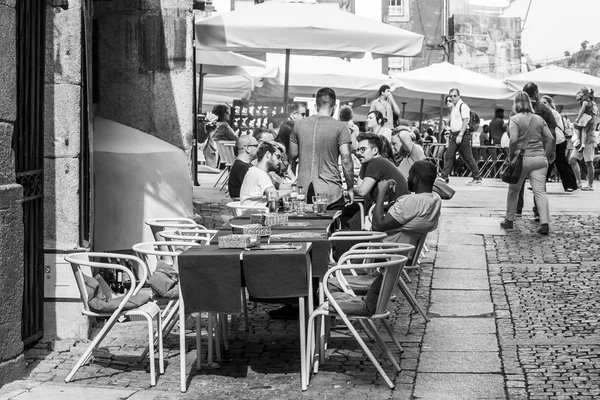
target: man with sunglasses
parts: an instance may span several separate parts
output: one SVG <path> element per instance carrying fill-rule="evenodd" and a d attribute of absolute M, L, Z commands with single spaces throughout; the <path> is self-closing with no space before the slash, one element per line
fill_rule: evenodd
<path fill-rule="evenodd" d="M 462 156 L 472 174 L 473 178 L 467 185 L 481 185 L 482 179 L 476 162 L 473 156 L 471 145 L 472 134 L 468 128 L 470 117 L 470 107 L 460 99 L 460 91 L 457 89 L 451 89 L 449 95 L 453 104 L 450 115 L 450 126 L 451 134 L 444 158 L 444 166 L 441 177 L 447 184 L 449 181 L 449 177 L 457 152 Z"/>
<path fill-rule="evenodd" d="M 279 147 L 274 142 L 263 142 L 258 146 L 257 157 L 258 161 L 256 166 L 249 168 L 244 178 L 240 191 L 240 201 L 242 206 L 259 207 L 266 206 L 266 199 L 271 191 L 278 192 L 277 198 L 284 195 L 288 194 L 290 190 L 277 191 L 274 186 L 271 179 L 268 174 L 271 171 L 275 170 L 281 161 L 283 155 Z"/>
<path fill-rule="evenodd" d="M 235 200 L 239 199 L 240 195 L 240 191 L 245 175 L 252 166 L 252 162 L 257 156 L 258 147 L 259 145 L 257 140 L 251 135 L 242 135 L 237 138 L 234 151 L 236 158 L 231 168 L 228 184 L 228 191 L 231 198 Z"/>
<path fill-rule="evenodd" d="M 292 121 L 296 121 L 305 118 L 306 114 L 306 108 L 303 103 L 294 102 L 290 107 L 289 116 L 288 120 Z"/>

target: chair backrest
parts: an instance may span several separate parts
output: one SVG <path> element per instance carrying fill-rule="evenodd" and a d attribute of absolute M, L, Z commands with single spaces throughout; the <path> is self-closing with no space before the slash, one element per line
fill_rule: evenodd
<path fill-rule="evenodd" d="M 84 308 L 84 314 L 89 315 L 97 314 L 90 310 L 89 305 L 90 294 L 87 289 L 84 276 L 93 277 L 91 268 L 116 270 L 127 274 L 132 285 L 132 289 L 124 296 L 128 299 L 133 295 L 137 294 L 144 285 L 148 277 L 147 267 L 141 259 L 135 256 L 116 253 L 86 252 L 72 253 L 65 256 L 65 260 L 70 263 L 76 282 Z M 120 264 L 116 263 L 97 261 L 97 259 L 118 260 L 129 260 L 135 269 L 135 272 Z M 116 310 L 121 311 L 122 307 Z M 126 301 L 121 304 L 125 305 Z M 136 281 L 136 274 L 138 278 Z"/>
<path fill-rule="evenodd" d="M 209 244 L 211 240 L 218 231 L 214 230 L 200 229 L 170 229 L 159 232 L 159 235 L 163 238 L 168 241 L 183 241 L 187 242 L 205 244 Z"/>
<path fill-rule="evenodd" d="M 222 153 L 221 155 L 227 167 L 231 167 L 235 161 L 236 157 L 235 156 L 234 150 L 235 146 L 235 141 L 220 141 Z"/>
<path fill-rule="evenodd" d="M 380 241 L 388 235 L 384 232 L 370 231 L 336 231 L 329 238 L 329 240 L 332 244 L 330 252 L 330 261 L 333 262 L 354 245 L 363 242 Z M 334 243 L 335 245 L 335 252 L 334 249 Z"/>
<path fill-rule="evenodd" d="M 268 213 L 268 207 L 260 207 L 242 206 L 240 201 L 234 201 L 226 204 L 232 213 L 233 217 L 240 217 L 244 215 L 248 215 L 254 213 Z"/>
<path fill-rule="evenodd" d="M 185 229 L 200 228 L 207 229 L 203 225 L 197 224 L 193 219 L 185 217 L 168 217 L 164 218 L 154 218 L 146 220 L 145 224 L 149 226 L 152 232 L 155 241 L 165 240 L 157 233 L 167 228 L 172 229 L 176 229 L 181 228 Z"/>
<path fill-rule="evenodd" d="M 354 254 L 348 256 L 344 259 L 344 263 L 339 263 L 334 267 L 328 270 L 323 279 L 327 281 L 332 274 L 337 274 L 339 271 L 353 269 L 352 265 L 344 264 L 348 261 L 362 261 L 366 258 L 377 262 L 372 262 L 360 264 L 361 268 L 366 270 L 379 269 L 381 276 L 376 278 L 368 292 L 364 302 L 368 303 L 374 299 L 371 298 L 377 294 L 376 305 L 372 311 L 374 316 L 388 313 L 387 309 L 393 290 L 397 283 L 403 268 L 407 261 L 407 257 L 396 254 Z M 339 313 L 342 310 L 335 306 L 335 300 L 332 300 L 328 285 L 324 285 L 324 289 L 327 296 Z"/>
<path fill-rule="evenodd" d="M 191 247 L 197 247 L 201 246 L 200 244 L 187 241 L 155 241 L 153 242 L 144 242 L 133 245 L 132 250 L 137 253 L 139 257 L 143 260 L 148 269 L 148 275 L 151 276 L 156 268 L 158 261 L 162 260 L 173 266 L 178 271 L 177 256 L 183 251 Z"/>
<path fill-rule="evenodd" d="M 446 148 L 445 144 L 433 144 L 431 150 L 431 157 L 437 159 L 442 160 L 445 152 Z"/>

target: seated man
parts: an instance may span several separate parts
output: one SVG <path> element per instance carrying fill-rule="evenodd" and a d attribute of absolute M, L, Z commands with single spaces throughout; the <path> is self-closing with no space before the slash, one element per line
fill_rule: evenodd
<path fill-rule="evenodd" d="M 245 176 L 240 189 L 240 200 L 242 206 L 259 207 L 267 206 L 266 196 L 271 192 L 276 192 L 276 198 L 288 194 L 290 190 L 284 190 L 277 192 L 268 174 L 271 171 L 276 169 L 281 161 L 282 153 L 280 149 L 276 144 L 269 142 L 264 142 L 259 145 L 257 153 L 257 165 L 249 169 Z"/>
<path fill-rule="evenodd" d="M 239 199 L 240 195 L 240 189 L 245 176 L 248 170 L 253 166 L 251 162 L 257 157 L 258 146 L 258 142 L 252 135 L 242 135 L 237 138 L 234 150 L 236 158 L 231 168 L 228 184 L 228 191 L 231 198 L 235 200 Z"/>
<path fill-rule="evenodd" d="M 433 192 L 433 188 L 437 173 L 435 166 L 427 161 L 417 161 L 412 166 L 409 172 L 408 183 L 409 190 L 414 193 L 400 196 L 384 215 L 383 203 L 387 200 L 390 182 L 386 180 L 379 182 L 378 186 L 379 190 L 373 214 L 373 230 L 385 232 L 389 235 L 383 241 L 399 243 L 412 243 L 411 234 L 419 234 L 431 232 L 436 229 L 441 212 L 441 199 L 438 194 Z"/>
<path fill-rule="evenodd" d="M 411 166 L 416 162 L 425 159 L 423 148 L 414 142 L 415 135 L 408 126 L 399 126 L 393 130 L 391 143 L 395 158 L 399 169 L 405 177 L 407 177 Z"/>

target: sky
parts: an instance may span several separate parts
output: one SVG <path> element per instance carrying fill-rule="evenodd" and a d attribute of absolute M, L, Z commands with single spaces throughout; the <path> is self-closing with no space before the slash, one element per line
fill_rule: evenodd
<path fill-rule="evenodd" d="M 577 51 L 584 40 L 588 40 L 592 44 L 600 43 L 600 0 L 531 0 L 531 6 L 522 35 L 522 51 L 530 56 L 531 60 L 535 63 L 553 59 L 564 56 L 565 49 L 571 52 Z M 506 13 L 509 15 L 520 16 L 524 19 L 530 0 L 517 0 Z"/>

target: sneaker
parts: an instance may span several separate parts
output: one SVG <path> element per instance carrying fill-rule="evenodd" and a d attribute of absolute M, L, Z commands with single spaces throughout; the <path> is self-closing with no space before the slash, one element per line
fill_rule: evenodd
<path fill-rule="evenodd" d="M 466 184 L 469 186 L 480 186 L 482 183 L 482 179 L 474 179 Z"/>
<path fill-rule="evenodd" d="M 500 226 L 505 229 L 513 229 L 514 225 L 514 222 L 506 219 L 504 221 L 500 222 Z"/>
<path fill-rule="evenodd" d="M 518 211 L 518 209 L 515 214 L 516 217 L 522 217 L 522 211 Z"/>
<path fill-rule="evenodd" d="M 540 216 L 539 215 L 535 215 L 534 217 L 534 221 L 537 222 L 541 221 L 540 220 Z"/>
<path fill-rule="evenodd" d="M 541 234 L 548 235 L 549 233 L 549 224 L 545 223 L 544 224 L 540 224 L 536 231 L 536 232 Z"/>
<path fill-rule="evenodd" d="M 437 179 L 444 181 L 445 183 L 449 183 L 449 179 L 450 178 L 446 177 L 440 175 Z"/>

